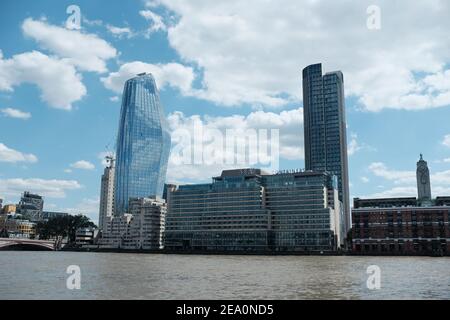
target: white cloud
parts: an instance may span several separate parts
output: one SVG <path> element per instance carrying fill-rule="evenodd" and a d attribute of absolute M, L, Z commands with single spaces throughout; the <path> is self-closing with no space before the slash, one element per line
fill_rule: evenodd
<path fill-rule="evenodd" d="M 167 85 L 174 87 L 179 88 L 181 92 L 188 94 L 191 90 L 192 83 L 194 79 L 194 73 L 192 67 L 187 67 L 177 63 L 159 64 L 150 64 L 139 61 L 135 61 L 121 65 L 118 71 L 110 73 L 107 77 L 100 78 L 106 88 L 110 89 L 117 93 L 122 93 L 124 82 L 142 72 L 152 73 L 155 78 L 158 88 L 162 89 Z"/>
<path fill-rule="evenodd" d="M 369 170 L 375 175 L 384 179 L 393 181 L 395 184 L 410 183 L 415 182 L 416 178 L 414 171 L 401 171 L 388 169 L 384 163 L 380 162 L 374 162 L 369 165 Z"/>
<path fill-rule="evenodd" d="M 61 211 L 67 212 L 70 214 L 74 215 L 81 214 L 88 216 L 93 222 L 97 224 L 98 222 L 99 205 L 100 201 L 99 198 L 84 198 L 83 200 L 74 207 L 61 209 L 63 210 Z"/>
<path fill-rule="evenodd" d="M 62 27 L 51 25 L 44 21 L 36 20 L 28 18 L 23 21 L 22 28 L 24 34 L 36 40 L 43 48 L 48 50 L 80 69 L 86 71 L 103 72 L 107 71 L 106 64 L 106 60 L 116 57 L 117 53 L 116 49 L 112 47 L 109 43 L 94 34 L 90 34 L 75 30 L 70 30 Z"/>
<path fill-rule="evenodd" d="M 379 31 L 369 30 L 366 26 L 367 15 L 366 10 L 372 1 L 353 1 L 347 0 L 336 2 L 287 0 L 281 5 L 277 2 L 244 1 L 232 0 L 223 2 L 213 1 L 198 1 L 163 0 L 151 3 L 154 8 L 159 2 L 173 15 L 179 18 L 167 30 L 170 44 L 185 61 L 197 64 L 203 72 L 203 90 L 197 92 L 197 96 L 225 105 L 238 105 L 244 103 L 278 106 L 301 99 L 301 68 L 313 63 L 323 62 L 325 71 L 341 69 L 344 73 L 346 94 L 356 96 L 363 110 L 378 111 L 386 108 L 416 110 L 450 105 L 450 70 L 444 68 L 450 60 L 450 40 L 448 36 L 450 3 L 443 0 L 424 1 L 412 4 L 406 1 L 397 2 L 382 0 L 377 3 L 381 8 L 382 24 Z"/>
<path fill-rule="evenodd" d="M 159 0 L 148 0 L 145 2 L 145 6 L 149 8 L 155 8 L 159 6 L 161 5 L 159 4 L 161 4 Z"/>
<path fill-rule="evenodd" d="M 147 20 L 150 21 L 150 25 L 147 32 L 147 36 L 150 36 L 153 32 L 164 31 L 168 28 L 166 26 L 163 21 L 162 17 L 150 10 L 142 10 L 138 13 Z"/>
<path fill-rule="evenodd" d="M 38 161 L 37 157 L 35 155 L 31 154 L 22 153 L 22 152 L 12 149 L 8 147 L 4 144 L 0 142 L 0 162 L 11 162 L 9 163 L 23 162 L 34 163 Z"/>
<path fill-rule="evenodd" d="M 259 141 L 265 141 L 270 144 L 272 140 L 271 129 L 279 129 L 279 146 L 280 158 L 291 160 L 299 160 L 303 159 L 303 113 L 301 108 L 277 113 L 272 112 L 256 111 L 251 113 L 246 116 L 240 115 L 235 115 L 222 117 L 202 116 L 197 115 L 187 116 L 180 112 L 174 112 L 168 116 L 168 121 L 172 131 L 186 132 L 186 135 L 195 136 L 194 125 L 201 124 L 205 136 L 209 136 L 205 132 L 220 131 L 224 137 L 226 130 L 232 129 L 239 130 L 256 129 L 266 129 L 268 137 L 264 138 L 258 137 Z M 180 164 L 182 154 L 193 154 L 190 144 L 183 142 L 182 150 L 172 151 L 169 160 L 168 176 L 167 180 L 171 182 L 189 182 L 208 181 L 213 176 L 219 175 L 223 169 L 239 168 L 252 166 L 261 167 L 261 163 L 258 165 L 251 164 L 248 159 L 244 165 L 236 164 L 227 164 L 224 160 L 229 153 L 224 148 L 224 144 L 222 144 L 221 153 L 214 155 L 220 160 L 216 163 L 213 163 L 212 159 L 207 159 L 212 163 L 193 164 Z M 172 134 L 172 148 L 180 144 L 179 136 Z M 203 143 L 204 148 L 212 143 L 210 140 Z M 258 155 L 265 154 L 264 150 L 258 149 Z M 231 154 L 234 158 L 238 151 L 234 150 Z"/>
<path fill-rule="evenodd" d="M 134 36 L 134 34 L 130 28 L 128 27 L 118 27 L 111 25 L 107 24 L 106 27 L 109 32 L 115 36 L 119 38 L 125 37 L 130 38 Z"/>
<path fill-rule="evenodd" d="M 431 174 L 430 178 L 432 186 L 433 188 L 433 185 L 450 186 L 450 170 L 445 170 L 447 171 L 442 171 Z"/>
<path fill-rule="evenodd" d="M 373 147 L 363 142 L 358 141 L 358 135 L 355 133 L 351 133 L 350 136 L 350 141 L 348 144 L 347 148 L 347 152 L 348 156 L 351 156 L 358 152 L 362 150 L 371 151 L 376 151 L 376 148 Z"/>
<path fill-rule="evenodd" d="M 372 197 L 376 198 L 383 197 L 394 197 L 413 196 L 417 196 L 417 189 L 415 172 L 411 171 L 403 171 L 391 170 L 386 167 L 386 165 L 380 162 L 376 162 L 369 165 L 369 170 L 377 176 L 381 177 L 386 180 L 391 181 L 395 184 L 401 184 L 401 186 L 396 186 L 391 188 L 366 197 Z M 431 190 L 433 196 L 446 195 L 450 195 L 450 170 L 446 170 L 433 173 L 430 174 Z M 385 188 L 384 186 L 380 186 L 380 188 Z"/>
<path fill-rule="evenodd" d="M 348 145 L 348 151 L 347 151 L 349 156 L 353 155 L 355 153 L 361 149 L 361 147 L 358 143 L 357 139 L 357 135 L 353 133 L 351 135 L 351 140 L 349 144 Z"/>
<path fill-rule="evenodd" d="M 22 111 L 17 109 L 11 108 L 3 108 L 5 109 L 0 109 L 0 112 L 4 114 L 4 115 L 8 117 L 26 120 L 30 118 L 31 118 L 31 113 Z"/>
<path fill-rule="evenodd" d="M 71 190 L 80 189 L 81 185 L 77 181 L 73 180 L 58 180 L 54 179 L 50 180 L 34 178 L 22 179 L 24 178 L 13 178 L 11 179 L 0 179 L 0 193 L 9 196 L 16 196 L 20 194 L 25 191 L 30 191 L 41 195 L 46 197 L 55 198 L 62 198 L 66 197 L 66 191 Z"/>
<path fill-rule="evenodd" d="M 113 96 L 108 99 L 112 102 L 116 102 L 119 101 L 119 97 L 117 96 Z"/>
<path fill-rule="evenodd" d="M 417 188 L 413 186 L 407 187 L 396 187 L 380 192 L 375 193 L 371 195 L 364 197 L 365 198 L 381 198 L 402 197 L 412 197 L 417 196 Z"/>
<path fill-rule="evenodd" d="M 443 145 L 450 148 L 450 134 L 449 134 L 445 136 L 442 142 Z"/>
<path fill-rule="evenodd" d="M 76 162 L 71 164 L 70 165 L 71 168 L 87 170 L 91 170 L 95 169 L 95 165 L 90 162 L 85 160 L 80 160 Z"/>
<path fill-rule="evenodd" d="M 364 176 L 363 177 L 362 175 L 361 180 L 363 183 L 367 183 L 370 182 L 370 179 Z"/>
<path fill-rule="evenodd" d="M 61 109 L 70 110 L 73 102 L 80 100 L 86 93 L 86 89 L 81 81 L 81 77 L 72 65 L 68 64 L 62 60 L 48 56 L 38 51 L 33 51 L 15 55 L 9 59 L 4 59 L 0 51 L 0 90 L 5 91 L 13 91 L 13 87 L 25 83 L 31 83 L 36 85 L 42 90 L 41 99 L 53 107 Z"/>

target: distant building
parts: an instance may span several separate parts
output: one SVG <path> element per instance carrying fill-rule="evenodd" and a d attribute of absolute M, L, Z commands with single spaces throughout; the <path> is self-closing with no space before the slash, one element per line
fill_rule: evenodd
<path fill-rule="evenodd" d="M 131 198 L 129 201 L 129 213 L 119 216 L 115 216 L 110 219 L 100 242 L 101 246 L 105 248 L 115 248 L 141 250 L 157 250 L 162 248 L 163 244 L 163 239 L 166 210 L 166 205 L 164 200 L 158 197 L 152 197 L 148 198 Z"/>
<path fill-rule="evenodd" d="M 79 246 L 87 245 L 91 245 L 95 243 L 98 232 L 98 229 L 90 227 L 86 227 L 88 228 L 80 228 L 76 230 L 75 237 L 75 244 Z"/>
<path fill-rule="evenodd" d="M 36 223 L 26 220 L 18 219 L 11 215 L 2 215 L 0 218 L 0 237 L 18 238 L 33 239 L 36 234 Z"/>
<path fill-rule="evenodd" d="M 99 211 L 99 229 L 102 230 L 106 229 L 106 225 L 113 215 L 114 197 L 114 184 L 115 168 L 114 157 L 106 157 L 108 164 L 103 173 L 101 180 L 100 202 Z"/>
<path fill-rule="evenodd" d="M 342 213 L 338 196 L 336 176 L 324 172 L 289 172 L 272 175 L 257 169 L 243 169 L 241 170 L 224 170 L 220 177 L 214 177 L 212 184 L 182 185 L 170 193 L 167 213 L 164 247 L 170 250 L 236 251 L 319 252 L 332 252 L 337 250 L 342 240 L 341 225 Z"/>
<path fill-rule="evenodd" d="M 2 211 L 3 214 L 11 214 L 16 213 L 16 205 L 12 204 L 5 204 L 7 205 L 3 206 Z"/>
<path fill-rule="evenodd" d="M 138 197 L 156 196 L 162 197 L 171 143 L 169 127 L 165 117 L 155 80 L 151 74 L 142 73 L 126 81 L 124 88 L 117 140 L 114 198 L 114 215 L 121 215 L 128 212 L 128 199 Z"/>
<path fill-rule="evenodd" d="M 344 87 L 344 80 L 342 72 L 339 71 L 322 74 L 322 64 L 313 64 L 303 69 L 303 99 L 304 129 L 305 169 L 315 171 L 327 171 L 337 176 L 338 180 L 339 199 L 343 204 L 343 210 L 345 218 L 344 229 L 345 234 L 351 228 L 350 213 L 347 144 Z"/>
<path fill-rule="evenodd" d="M 431 197 L 431 191 L 428 166 L 421 156 L 417 166 L 417 172 L 418 198 L 410 197 L 374 199 L 363 199 L 355 198 L 352 213 L 352 251 L 357 254 L 394 255 L 450 255 L 450 197 L 437 197 L 434 201 Z"/>
<path fill-rule="evenodd" d="M 431 192 L 430 173 L 427 164 L 427 162 L 423 160 L 422 154 L 420 154 L 420 159 L 417 163 L 416 175 L 418 195 L 418 200 L 422 203 L 426 205 L 431 203 Z"/>
<path fill-rule="evenodd" d="M 69 215 L 69 213 L 63 212 L 47 211 L 43 211 L 42 214 L 42 220 L 48 220 L 54 218 L 60 217 L 64 217 Z"/>
<path fill-rule="evenodd" d="M 44 200 L 42 196 L 25 191 L 22 196 L 20 201 L 16 209 L 16 213 L 26 217 L 32 221 L 40 221 L 42 218 L 42 214 L 43 210 Z"/>
<path fill-rule="evenodd" d="M 166 203 L 168 202 L 168 198 L 170 194 L 170 192 L 176 190 L 177 186 L 178 185 L 172 184 L 164 184 L 163 196 L 162 197 L 166 202 Z"/>

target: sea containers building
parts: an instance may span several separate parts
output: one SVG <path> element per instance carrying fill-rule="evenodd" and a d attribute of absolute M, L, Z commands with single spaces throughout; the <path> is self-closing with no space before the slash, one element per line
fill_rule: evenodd
<path fill-rule="evenodd" d="M 209 184 L 183 185 L 171 190 L 168 205 L 168 213 L 166 217 L 165 249 L 173 251 L 254 252 L 302 252 L 306 253 L 323 252 L 334 252 L 339 248 L 342 237 L 340 233 L 343 212 L 338 198 L 337 177 L 326 172 L 287 172 L 271 175 L 257 169 L 240 169 L 238 170 L 225 170 Z"/>

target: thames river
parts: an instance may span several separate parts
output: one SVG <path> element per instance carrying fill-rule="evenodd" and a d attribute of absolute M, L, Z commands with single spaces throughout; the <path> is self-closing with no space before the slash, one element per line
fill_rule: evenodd
<path fill-rule="evenodd" d="M 241 256 L 144 254 L 11 251 L 1 251 L 0 256 L 0 299 L 450 299 L 450 258 L 416 257 L 285 256 Z M 372 265 L 378 266 L 380 273 L 380 288 L 370 290 L 367 286 L 367 268 Z M 66 281 L 71 275 L 66 272 L 69 265 L 79 266 L 80 274 L 80 289 L 67 289 Z"/>

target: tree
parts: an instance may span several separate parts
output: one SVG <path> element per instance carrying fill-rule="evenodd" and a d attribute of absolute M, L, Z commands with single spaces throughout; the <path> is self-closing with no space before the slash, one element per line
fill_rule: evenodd
<path fill-rule="evenodd" d="M 60 236 L 64 238 L 68 237 L 70 243 L 75 241 L 76 230 L 80 228 L 93 227 L 95 228 L 96 226 L 89 218 L 83 215 L 79 214 L 74 216 L 73 215 L 61 216 L 51 218 L 47 221 L 42 221 L 37 224 L 36 231 L 40 239 L 45 239 L 54 238 Z"/>

